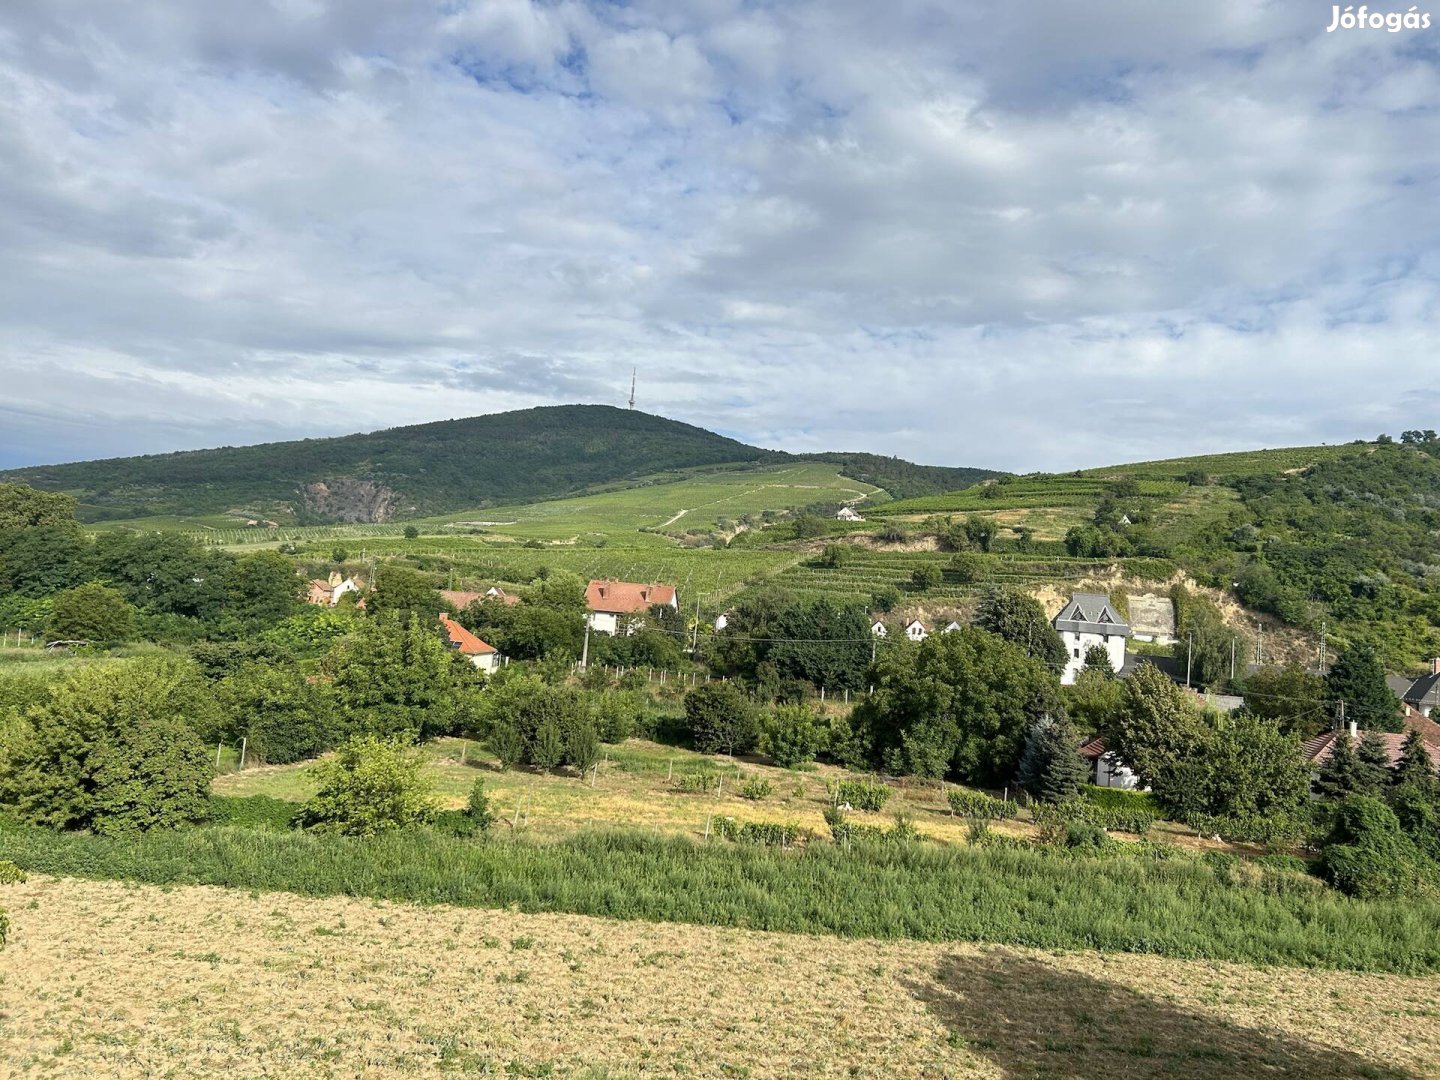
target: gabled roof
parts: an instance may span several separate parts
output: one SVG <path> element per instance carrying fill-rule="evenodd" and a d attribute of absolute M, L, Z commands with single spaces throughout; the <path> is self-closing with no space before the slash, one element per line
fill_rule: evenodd
<path fill-rule="evenodd" d="M 1082 757 L 1093 760 L 1102 757 L 1106 752 L 1105 742 L 1102 737 L 1096 736 L 1082 744 L 1078 749 L 1078 754 Z"/>
<path fill-rule="evenodd" d="M 493 654 L 499 651 L 481 639 L 455 621 L 447 613 L 440 613 L 439 619 L 447 634 L 450 645 L 463 655 L 469 656 Z"/>
<path fill-rule="evenodd" d="M 586 605 L 592 611 L 610 613 L 629 613 L 642 612 L 656 604 L 673 605 L 676 601 L 676 591 L 673 585 L 645 584 L 607 580 L 591 580 L 586 591 Z"/>
<path fill-rule="evenodd" d="M 1328 761 L 1340 737 L 1348 737 L 1347 733 L 1333 730 L 1314 736 L 1302 743 L 1302 756 L 1304 760 L 1318 767 Z M 1408 735 L 1408 730 L 1401 733 L 1375 732 L 1384 747 L 1389 768 L 1394 768 L 1400 760 L 1404 743 Z M 1424 720 L 1410 725 L 1421 731 L 1422 740 L 1434 768 L 1440 769 L 1440 734 L 1425 729 L 1419 725 L 1426 722 L 1434 729 L 1440 726 Z M 1371 733 L 1361 730 L 1356 732 L 1354 745 Z"/>
<path fill-rule="evenodd" d="M 1093 593 L 1075 593 L 1054 619 L 1054 626 L 1057 631 L 1130 635 L 1130 627 L 1116 613 L 1108 595 Z"/>
<path fill-rule="evenodd" d="M 1430 673 L 1413 680 L 1408 687 L 1400 696 L 1404 701 L 1417 705 L 1440 706 L 1440 673 Z"/>

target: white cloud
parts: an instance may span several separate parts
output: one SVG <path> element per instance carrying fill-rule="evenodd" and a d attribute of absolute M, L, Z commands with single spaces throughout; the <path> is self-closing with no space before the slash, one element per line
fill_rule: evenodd
<path fill-rule="evenodd" d="M 1413 426 L 1436 388 L 1440 135 L 1435 41 L 1422 35 L 1324 34 L 1329 9 L 1242 0 L 1183 5 L 823 0 L 765 7 L 731 0 L 646 0 L 628 5 L 500 0 L 426 8 L 374 0 L 231 0 L 93 5 L 74 0 L 10 0 L 0 12 L 0 465 L 353 430 L 554 401 L 622 401 L 637 365 L 642 406 L 772 446 L 890 451 L 925 461 L 1051 469 L 1200 450 L 1350 438 Z"/>

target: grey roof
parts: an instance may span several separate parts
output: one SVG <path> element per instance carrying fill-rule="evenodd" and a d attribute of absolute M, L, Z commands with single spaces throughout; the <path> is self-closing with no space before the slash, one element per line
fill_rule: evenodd
<path fill-rule="evenodd" d="M 1107 594 L 1075 593 L 1069 602 L 1056 616 L 1053 625 L 1056 630 L 1082 633 L 1130 635 L 1130 628 L 1116 613 Z"/>
<path fill-rule="evenodd" d="M 1440 705 L 1440 673 L 1430 673 L 1422 676 L 1410 682 L 1409 688 L 1400 694 L 1402 700 L 1413 705 L 1427 704 L 1434 705 Z"/>
<path fill-rule="evenodd" d="M 1403 700 L 1416 679 L 1408 676 L 1388 675 L 1385 680 L 1390 690 Z"/>

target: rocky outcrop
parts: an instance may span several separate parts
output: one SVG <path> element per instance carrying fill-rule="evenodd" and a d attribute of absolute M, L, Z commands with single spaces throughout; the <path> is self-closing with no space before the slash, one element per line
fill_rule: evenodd
<path fill-rule="evenodd" d="M 304 514 L 307 518 L 348 523 L 380 523 L 393 519 L 399 506 L 400 495 L 380 482 L 337 477 L 328 481 L 318 481 L 304 485 L 300 491 Z"/>

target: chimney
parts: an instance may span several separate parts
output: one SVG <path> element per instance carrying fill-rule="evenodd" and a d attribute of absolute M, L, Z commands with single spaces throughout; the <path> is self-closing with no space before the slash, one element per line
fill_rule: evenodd
<path fill-rule="evenodd" d="M 1352 742 L 1356 740 L 1358 736 L 1358 726 L 1356 720 L 1351 720 L 1348 725 L 1349 731 L 1349 737 Z"/>
<path fill-rule="evenodd" d="M 1432 658 L 1432 668 L 1431 675 L 1440 674 L 1440 657 Z"/>

